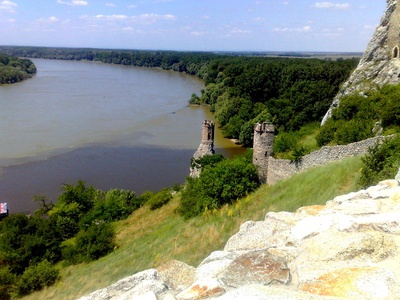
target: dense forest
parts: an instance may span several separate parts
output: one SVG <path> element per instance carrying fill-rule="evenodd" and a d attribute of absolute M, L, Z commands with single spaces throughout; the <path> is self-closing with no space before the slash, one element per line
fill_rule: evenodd
<path fill-rule="evenodd" d="M 252 146 L 252 132 L 255 122 L 267 120 L 273 122 L 277 129 L 277 133 L 298 131 L 301 127 L 313 122 L 319 122 L 327 110 L 339 88 L 358 63 L 358 59 L 338 59 L 334 61 L 329 60 L 301 58 L 266 57 L 235 54 L 225 55 L 208 52 L 143 51 L 137 50 L 76 49 L 70 48 L 16 47 L 8 47 L 2 46 L 0 51 L 21 57 L 96 61 L 107 63 L 147 67 L 155 67 L 182 72 L 197 76 L 205 81 L 206 86 L 201 95 L 191 95 L 190 104 L 208 105 L 212 111 L 218 124 L 226 137 L 237 139 L 246 147 Z"/>
<path fill-rule="evenodd" d="M 0 53 L 0 84 L 8 84 L 17 82 L 21 81 L 30 77 L 36 73 L 36 68 L 32 61 L 28 59 L 21 59 L 17 57 L 13 56 L 8 56 L 10 55 Z"/>

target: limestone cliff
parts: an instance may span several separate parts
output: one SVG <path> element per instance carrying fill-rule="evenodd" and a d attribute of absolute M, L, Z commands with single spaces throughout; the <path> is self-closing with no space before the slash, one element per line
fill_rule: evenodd
<path fill-rule="evenodd" d="M 342 97 L 356 92 L 363 93 L 367 91 L 386 84 L 398 84 L 400 80 L 400 7 L 396 0 L 387 0 L 387 9 L 367 47 L 357 67 L 346 82 L 343 85 L 334 99 L 330 108 L 324 117 L 321 124 L 322 126 L 330 117 L 333 109 L 338 106 Z"/>

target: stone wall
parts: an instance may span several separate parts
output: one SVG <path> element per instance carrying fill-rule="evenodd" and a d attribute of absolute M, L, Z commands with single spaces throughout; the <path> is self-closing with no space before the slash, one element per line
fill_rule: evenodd
<path fill-rule="evenodd" d="M 368 150 L 368 148 L 383 140 L 383 137 L 375 137 L 347 145 L 331 146 L 325 146 L 318 150 L 302 157 L 301 161 L 297 162 L 292 162 L 291 160 L 283 159 L 276 159 L 272 157 L 269 157 L 268 163 L 267 184 L 273 184 L 282 179 L 290 177 L 294 174 L 305 170 L 315 166 L 324 165 L 330 162 L 337 161 L 348 157 L 365 154 Z"/>

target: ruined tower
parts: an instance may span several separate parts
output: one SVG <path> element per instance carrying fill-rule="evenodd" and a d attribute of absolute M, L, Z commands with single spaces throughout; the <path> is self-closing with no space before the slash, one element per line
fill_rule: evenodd
<path fill-rule="evenodd" d="M 259 178 L 262 183 L 266 183 L 267 179 L 268 167 L 268 159 L 273 153 L 274 131 L 275 131 L 274 127 L 271 123 L 267 122 L 257 123 L 254 128 L 253 151 L 253 164 L 257 167 L 258 173 Z"/>
<path fill-rule="evenodd" d="M 346 82 L 344 83 L 335 97 L 328 111 L 321 122 L 322 126 L 331 117 L 333 109 L 339 105 L 342 97 L 354 93 L 364 93 L 381 86 L 385 84 L 400 84 L 400 5 L 397 0 L 387 0 L 387 9 L 368 45 L 357 67 Z"/>
<path fill-rule="evenodd" d="M 215 153 L 214 148 L 214 130 L 215 126 L 214 122 L 213 122 L 209 120 L 204 120 L 202 123 L 202 139 L 200 144 L 196 152 L 194 153 L 193 158 L 195 160 L 200 158 L 206 155 L 212 155 Z M 201 169 L 199 169 L 195 166 L 192 165 L 190 169 L 190 176 L 194 177 L 198 177 L 201 171 Z"/>

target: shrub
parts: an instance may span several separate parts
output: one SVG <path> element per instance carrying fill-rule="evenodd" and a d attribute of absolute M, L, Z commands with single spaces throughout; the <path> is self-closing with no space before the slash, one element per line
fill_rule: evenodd
<path fill-rule="evenodd" d="M 321 128 L 319 132 L 316 137 L 317 143 L 319 147 L 321 147 L 329 143 L 334 140 L 335 133 L 337 124 L 332 120 L 334 119 L 329 119 Z"/>
<path fill-rule="evenodd" d="M 14 291 L 16 280 L 16 276 L 10 272 L 10 271 L 8 267 L 4 268 L 0 268 L 0 299 L 7 300 L 11 299 L 12 298 L 12 294 Z"/>
<path fill-rule="evenodd" d="M 201 169 L 207 166 L 213 166 L 226 158 L 221 154 L 216 154 L 214 155 L 205 155 L 200 158 L 196 159 L 192 158 L 191 163 L 191 167 Z"/>
<path fill-rule="evenodd" d="M 160 208 L 166 204 L 171 200 L 172 200 L 172 195 L 170 191 L 166 187 L 159 192 L 151 196 L 147 203 L 149 206 L 151 210 L 155 210 L 159 208 Z"/>
<path fill-rule="evenodd" d="M 26 295 L 38 290 L 42 289 L 44 287 L 52 285 L 58 279 L 59 275 L 58 271 L 51 263 L 46 260 L 44 260 L 37 265 L 27 268 L 20 278 L 18 286 L 18 295 Z"/>
<path fill-rule="evenodd" d="M 107 192 L 98 191 L 94 207 L 81 219 L 80 226 L 82 228 L 95 222 L 101 221 L 108 222 L 118 221 L 119 220 L 124 219 L 130 215 L 133 211 L 141 206 L 136 197 L 134 192 L 125 190 L 117 189 L 112 189 Z"/>
<path fill-rule="evenodd" d="M 390 138 L 385 140 L 382 144 L 378 144 L 370 148 L 367 154 L 362 159 L 363 166 L 361 171 L 361 175 L 359 180 L 359 184 L 364 188 L 369 186 L 375 184 L 381 180 L 392 178 L 395 176 L 400 164 L 400 136 L 396 136 L 395 138 Z"/>
<path fill-rule="evenodd" d="M 296 146 L 299 139 L 294 133 L 282 132 L 274 139 L 274 146 L 273 144 L 274 153 L 283 153 L 294 149 Z"/>
<path fill-rule="evenodd" d="M 74 242 L 73 241 L 66 243 L 63 249 L 63 255 L 67 262 L 73 264 L 83 262 L 88 262 L 99 259 L 101 257 L 113 251 L 116 245 L 115 242 L 115 236 L 113 228 L 110 223 L 101 223 L 99 224 L 93 224 L 88 227 L 87 230 L 81 230 L 77 235 Z"/>
<path fill-rule="evenodd" d="M 181 205 L 178 212 L 186 218 L 190 218 L 207 210 L 211 210 L 219 208 L 225 204 L 231 204 L 236 200 L 255 190 L 259 185 L 257 172 L 255 167 L 251 162 L 250 155 L 227 160 L 224 160 L 213 166 L 209 166 L 205 167 L 197 180 L 193 178 L 188 177 L 186 188 L 182 193 L 181 200 Z"/>

